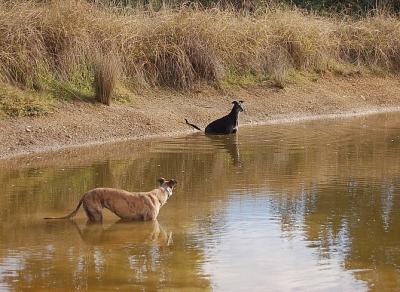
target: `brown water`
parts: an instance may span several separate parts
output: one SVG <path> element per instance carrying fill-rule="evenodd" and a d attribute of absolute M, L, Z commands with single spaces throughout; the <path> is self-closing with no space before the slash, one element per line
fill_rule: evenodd
<path fill-rule="evenodd" d="M 242 128 L 237 136 L 213 137 L 198 135 L 104 146 L 31 157 L 0 163 L 0 290 L 55 290 L 88 289 L 94 291 L 117 289 L 135 291 L 173 290 L 192 291 L 277 291 L 298 290 L 309 291 L 400 290 L 400 113 L 340 120 L 332 120 Z M 97 186 L 115 187 L 135 191 L 153 189 L 159 176 L 176 178 L 179 184 L 174 194 L 161 210 L 157 223 L 117 223 L 117 218 L 107 211 L 104 225 L 87 225 L 82 209 L 74 221 L 44 221 L 41 217 L 67 214 L 73 208 L 84 192 Z"/>

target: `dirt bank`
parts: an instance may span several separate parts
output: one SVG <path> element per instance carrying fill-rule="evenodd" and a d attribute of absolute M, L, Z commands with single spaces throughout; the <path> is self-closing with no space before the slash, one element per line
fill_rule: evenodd
<path fill-rule="evenodd" d="M 57 150 L 57 149 L 154 136 L 173 135 L 188 133 L 192 131 L 184 122 L 184 117 L 203 128 L 210 121 L 227 113 L 231 106 L 230 102 L 234 99 L 242 99 L 246 101 L 247 113 L 240 116 L 240 125 L 247 125 L 315 117 L 322 115 L 344 115 L 400 109 L 400 83 L 397 78 L 358 77 L 342 79 L 326 77 L 318 81 L 290 85 L 283 90 L 256 86 L 232 89 L 226 92 L 212 88 L 207 88 L 193 92 L 177 92 L 156 91 L 139 94 L 128 104 L 114 104 L 110 107 L 78 101 L 58 103 L 51 113 L 45 116 L 33 118 L 18 118 L 0 120 L 0 159 L 11 158 L 19 155 Z"/>

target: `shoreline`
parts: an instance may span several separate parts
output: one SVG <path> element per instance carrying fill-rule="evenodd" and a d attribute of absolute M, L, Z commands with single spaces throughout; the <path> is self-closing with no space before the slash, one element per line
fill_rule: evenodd
<path fill-rule="evenodd" d="M 344 112 L 338 113 L 329 113 L 314 115 L 308 115 L 306 114 L 302 116 L 290 117 L 286 118 L 284 117 L 273 120 L 257 122 L 251 124 L 241 125 L 245 127 L 252 126 L 274 125 L 278 124 L 299 123 L 318 120 L 324 120 L 347 119 L 354 118 L 371 115 L 379 114 L 400 112 L 400 106 L 396 106 L 383 108 L 380 108 L 356 109 Z"/>
<path fill-rule="evenodd" d="M 177 137 L 203 132 L 198 132 L 191 130 L 187 131 L 155 134 L 150 134 L 141 136 L 123 137 L 112 140 L 102 141 L 85 142 L 78 144 L 55 146 L 46 146 L 38 151 L 28 152 L 22 152 L 12 153 L 7 156 L 0 157 L 0 160 L 6 160 L 22 158 L 32 155 L 41 154 L 51 155 L 51 154 L 59 151 L 72 150 L 76 150 L 98 146 L 109 145 L 127 142 L 134 142 L 139 141 L 160 139 L 170 137 Z M 245 124 L 241 124 L 240 127 L 248 127 L 272 125 L 281 124 L 300 123 L 319 120 L 325 120 L 348 119 L 371 115 L 400 112 L 400 106 L 395 106 L 395 107 L 368 109 L 363 110 L 363 109 L 340 113 L 323 114 L 315 115 L 306 115 L 295 117 L 284 117 L 266 121 L 262 121 Z"/>
<path fill-rule="evenodd" d="M 246 88 L 238 88 L 224 94 L 212 88 L 206 88 L 197 93 L 151 92 L 136 97 L 135 102 L 131 104 L 116 104 L 109 107 L 98 104 L 76 102 L 62 102 L 56 106 L 54 112 L 46 116 L 31 118 L 13 118 L 2 120 L 0 127 L 0 162 L 40 154 L 50 154 L 60 151 L 93 147 L 95 146 L 133 141 L 138 141 L 185 135 L 196 132 L 184 123 L 185 117 L 202 128 L 210 121 L 228 113 L 232 96 L 241 96 L 246 102 L 247 112 L 240 115 L 240 127 L 275 124 L 305 122 L 314 120 L 347 118 L 389 112 L 396 112 L 400 110 L 400 85 L 396 78 L 359 77 L 352 79 L 326 79 L 299 85 L 292 85 L 284 90 L 258 87 Z"/>

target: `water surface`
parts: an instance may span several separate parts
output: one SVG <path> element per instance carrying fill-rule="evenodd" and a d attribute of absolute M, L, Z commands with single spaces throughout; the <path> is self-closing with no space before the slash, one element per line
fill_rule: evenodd
<path fill-rule="evenodd" d="M 0 290 L 57 290 L 87 289 L 95 291 L 115 289 L 137 291 L 172 290 L 193 291 L 279 291 L 298 290 L 309 291 L 400 290 L 400 197 L 400 113 L 337 120 L 330 120 L 241 128 L 239 135 L 210 137 L 199 134 L 182 137 L 121 143 L 40 155 L 0 162 Z M 83 211 L 72 221 L 44 221 L 41 217 L 63 215 L 72 210 L 83 193 L 94 187 L 105 186 L 137 191 L 153 189 L 159 176 L 176 178 L 179 183 L 172 197 L 162 209 L 156 222 L 119 223 L 118 218 L 106 210 L 104 225 L 87 225 Z"/>

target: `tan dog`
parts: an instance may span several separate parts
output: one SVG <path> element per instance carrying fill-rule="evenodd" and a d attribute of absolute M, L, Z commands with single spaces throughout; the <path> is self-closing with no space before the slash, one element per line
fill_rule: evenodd
<path fill-rule="evenodd" d="M 76 208 L 74 211 L 67 215 L 62 217 L 47 217 L 43 219 L 68 219 L 76 215 L 81 205 L 82 205 L 90 222 L 102 222 L 102 209 L 107 208 L 108 209 L 124 220 L 144 220 L 142 221 L 155 220 L 157 217 L 160 209 L 172 194 L 173 189 L 177 183 L 175 179 L 167 181 L 163 178 L 159 178 L 160 187 L 148 192 L 137 192 L 133 193 L 122 190 L 110 188 L 97 188 L 89 191 L 83 195 Z"/>

